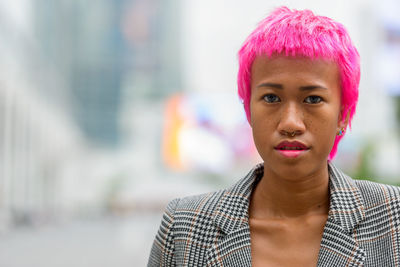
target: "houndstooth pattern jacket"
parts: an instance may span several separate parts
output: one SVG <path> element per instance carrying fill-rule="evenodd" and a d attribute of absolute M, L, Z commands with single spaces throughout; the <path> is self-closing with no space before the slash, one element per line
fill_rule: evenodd
<path fill-rule="evenodd" d="M 248 214 L 249 200 L 253 187 L 261 178 L 263 174 L 263 165 L 259 164 L 249 174 L 230 188 L 211 193 L 174 200 L 169 203 L 163 216 L 161 224 L 153 244 L 148 264 L 149 267 L 164 266 L 251 266 L 250 233 Z M 371 182 L 354 180 L 344 174 L 331 163 L 329 165 L 330 208 L 321 243 L 318 259 L 318 266 L 400 266 L 399 233 L 400 188 Z"/>

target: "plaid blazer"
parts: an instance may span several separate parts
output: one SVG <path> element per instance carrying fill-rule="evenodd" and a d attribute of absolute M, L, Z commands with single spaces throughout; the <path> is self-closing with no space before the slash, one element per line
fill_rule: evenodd
<path fill-rule="evenodd" d="M 259 164 L 249 174 L 230 188 L 211 193 L 172 200 L 168 205 L 162 219 L 160 227 L 153 244 L 148 264 L 149 267 L 162 266 L 251 266 L 250 231 L 248 217 L 249 198 L 254 186 L 261 178 L 263 174 L 263 165 Z M 344 174 L 331 163 L 329 163 L 330 210 L 323 234 L 318 259 L 318 266 L 400 266 L 399 234 L 400 216 L 400 188 L 366 181 L 354 180 Z"/>

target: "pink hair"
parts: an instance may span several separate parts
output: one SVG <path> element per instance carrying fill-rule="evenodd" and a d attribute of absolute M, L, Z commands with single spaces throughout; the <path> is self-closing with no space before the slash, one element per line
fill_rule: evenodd
<path fill-rule="evenodd" d="M 251 73 L 251 69 L 254 59 L 258 56 L 265 55 L 269 57 L 276 54 L 280 54 L 288 56 L 303 56 L 311 59 L 316 58 L 320 58 L 332 60 L 338 64 L 340 74 L 342 94 L 341 95 L 341 117 L 344 122 L 349 115 L 349 126 L 351 126 L 351 121 L 355 113 L 358 96 L 358 89 L 360 77 L 360 60 L 358 52 L 343 25 L 327 17 L 314 15 L 312 11 L 308 10 L 291 10 L 286 7 L 279 7 L 258 24 L 257 28 L 248 36 L 238 53 L 239 63 L 238 80 L 237 78 L 239 96 L 243 102 L 248 122 L 250 122 Z M 329 156 L 329 160 L 333 159 L 336 154 L 338 144 L 343 136 L 336 136 L 334 144 Z"/>

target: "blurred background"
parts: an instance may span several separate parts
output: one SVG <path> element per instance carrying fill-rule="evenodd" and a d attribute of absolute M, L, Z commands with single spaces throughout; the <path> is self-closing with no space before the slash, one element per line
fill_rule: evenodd
<path fill-rule="evenodd" d="M 172 198 L 212 191 L 228 186 L 244 176 L 259 159 L 252 143 L 251 132 L 236 93 L 237 52 L 241 44 L 257 23 L 276 6 L 287 5 L 292 8 L 309 9 L 342 22 L 348 29 L 361 55 L 362 65 L 359 106 L 351 129 L 342 141 L 335 163 L 353 177 L 400 185 L 400 2 L 396 0 L 339 0 L 335 1 L 301 0 L 292 1 L 186 0 L 18 0 L 10 1 L 0 0 L 0 266 L 10 267 L 85 266 L 145 266 L 165 206 Z"/>

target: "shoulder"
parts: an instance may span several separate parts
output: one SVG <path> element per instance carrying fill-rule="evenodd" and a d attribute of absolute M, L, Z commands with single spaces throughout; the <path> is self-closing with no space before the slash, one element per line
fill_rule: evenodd
<path fill-rule="evenodd" d="M 174 200 L 173 205 L 175 208 L 175 214 L 182 212 L 188 215 L 192 212 L 201 212 L 209 214 L 209 215 L 214 214 L 219 211 L 228 211 L 233 210 L 237 213 L 237 209 L 244 209 L 248 204 L 251 193 L 254 186 L 261 178 L 263 173 L 263 164 L 258 164 L 252 169 L 245 176 L 238 180 L 232 185 L 224 189 L 203 194 L 185 197 L 178 200 Z"/>
<path fill-rule="evenodd" d="M 384 184 L 363 180 L 354 180 L 356 185 L 359 190 L 364 201 L 366 208 L 370 207 L 374 207 L 383 204 L 390 205 L 390 206 L 394 205 L 397 210 L 399 210 L 399 205 L 398 205 L 400 198 L 400 187 L 391 185 Z"/>
<path fill-rule="evenodd" d="M 216 230 L 212 226 L 212 215 L 223 194 L 224 190 L 181 198 L 177 198 L 170 201 L 165 209 L 159 229 L 154 240 L 149 259 L 148 266 L 171 266 L 182 265 L 181 260 L 185 258 L 184 254 L 188 248 L 187 244 L 201 245 L 208 244 L 210 239 L 214 237 Z M 204 232 L 203 227 L 208 232 Z M 180 243 L 175 241 L 180 239 Z"/>
<path fill-rule="evenodd" d="M 389 207 L 393 204 L 398 211 L 400 208 L 397 204 L 400 198 L 400 187 L 396 186 L 379 183 L 366 180 L 362 180 L 354 179 L 344 173 L 332 163 L 329 163 L 330 176 L 332 183 L 332 188 L 338 203 L 347 206 L 351 203 L 353 208 L 361 209 L 375 207 L 385 204 Z M 346 209 L 349 207 L 341 207 Z"/>
<path fill-rule="evenodd" d="M 167 206 L 167 210 L 169 210 L 173 213 L 175 218 L 182 218 L 180 217 L 186 218 L 197 215 L 201 214 L 208 215 L 212 215 L 215 211 L 223 196 L 227 189 L 222 189 L 217 191 L 197 195 L 189 196 L 172 200 Z"/>
<path fill-rule="evenodd" d="M 363 225 L 368 228 L 365 232 L 371 232 L 370 227 L 374 227 L 375 231 L 382 233 L 388 233 L 394 231 L 398 231 L 400 226 L 400 188 L 396 186 L 361 180 L 355 180 L 355 183 L 359 189 L 362 197 L 365 219 Z"/>

